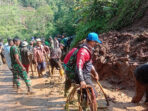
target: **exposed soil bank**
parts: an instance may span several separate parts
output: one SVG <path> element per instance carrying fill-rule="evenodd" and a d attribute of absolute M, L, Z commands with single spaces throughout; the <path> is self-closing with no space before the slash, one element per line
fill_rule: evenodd
<path fill-rule="evenodd" d="M 113 31 L 106 33 L 100 35 L 101 40 L 102 38 L 103 44 L 97 47 L 96 47 L 94 59 L 94 64 L 96 67 L 97 71 L 99 74 L 101 79 L 108 79 L 111 83 L 120 84 L 122 85 L 120 86 L 129 86 L 133 87 L 134 83 L 133 72 L 136 67 L 141 64 L 148 62 L 148 10 L 146 10 L 145 13 L 145 15 L 138 21 L 130 27 L 126 28 L 123 30 L 119 32 L 115 31 Z"/>

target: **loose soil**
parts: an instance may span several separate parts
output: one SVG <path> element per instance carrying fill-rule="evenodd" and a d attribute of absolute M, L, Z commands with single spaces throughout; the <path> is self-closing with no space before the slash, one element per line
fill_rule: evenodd
<path fill-rule="evenodd" d="M 104 42 L 102 44 L 98 45 L 99 46 L 95 48 L 95 51 L 93 59 L 94 59 L 94 64 L 96 68 L 101 80 L 108 80 L 110 83 L 115 84 L 120 84 L 120 87 L 128 87 L 133 89 L 134 87 L 134 74 L 133 74 L 136 67 L 147 62 L 148 62 L 148 10 L 147 8 L 143 16 L 139 19 L 134 21 L 134 23 L 130 26 L 126 27 L 119 31 L 111 31 L 107 33 L 104 33 L 100 35 L 100 39 Z M 146 5 L 148 2 L 148 0 L 147 2 Z"/>
<path fill-rule="evenodd" d="M 62 79 L 59 75 L 58 71 L 55 71 L 55 75 L 52 76 L 48 78 L 46 77 L 42 78 L 38 78 L 32 79 L 32 83 L 33 91 L 36 93 L 33 95 L 27 95 L 26 88 L 24 82 L 21 81 L 22 91 L 20 94 L 16 94 L 16 90 L 12 87 L 12 75 L 10 71 L 8 69 L 6 65 L 2 65 L 1 67 L 0 65 L 0 111 L 65 111 L 64 108 L 66 98 L 64 98 L 64 79 Z M 134 104 L 130 103 L 131 100 L 134 94 L 134 92 L 135 91 L 124 88 L 121 89 L 117 84 L 112 85 L 106 81 L 101 81 L 102 86 L 103 86 L 106 93 L 109 97 L 110 102 L 110 106 L 106 107 L 106 102 L 102 94 L 103 93 L 99 93 L 98 101 L 98 105 L 99 107 L 98 111 L 146 111 L 146 105 L 143 104 L 142 100 L 140 104 Z M 75 105 L 71 107 L 70 111 L 77 111 L 77 106 Z M 98 93 L 100 91 L 97 85 L 96 84 L 96 88 L 98 89 Z"/>

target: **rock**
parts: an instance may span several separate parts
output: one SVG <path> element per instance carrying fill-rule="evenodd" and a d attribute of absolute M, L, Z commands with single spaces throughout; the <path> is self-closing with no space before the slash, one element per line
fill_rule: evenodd
<path fill-rule="evenodd" d="M 111 31 L 107 33 L 105 33 L 100 35 L 100 37 L 103 42 L 103 44 L 96 47 L 95 53 L 96 53 L 93 58 L 96 69 L 101 79 L 107 79 L 110 81 L 111 79 L 109 78 L 113 77 L 117 80 L 120 81 L 126 85 L 127 85 L 127 88 L 130 84 L 130 87 L 134 85 L 134 81 L 133 74 L 134 69 L 140 64 L 142 64 L 146 62 L 144 61 L 148 61 L 148 38 L 148 32 L 145 32 L 137 34 L 134 35 L 134 34 L 126 32 L 120 33 L 115 31 Z"/>

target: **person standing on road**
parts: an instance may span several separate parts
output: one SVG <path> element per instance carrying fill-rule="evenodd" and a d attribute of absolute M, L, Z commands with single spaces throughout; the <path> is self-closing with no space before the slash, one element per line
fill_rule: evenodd
<path fill-rule="evenodd" d="M 11 71 L 13 75 L 13 87 L 15 87 L 14 74 L 11 64 L 10 50 L 10 47 L 14 45 L 13 40 L 11 39 L 7 39 L 8 43 L 4 45 L 4 56 L 6 60 L 6 63 Z"/>
<path fill-rule="evenodd" d="M 54 41 L 52 37 L 49 37 L 49 47 L 51 51 L 54 49 Z"/>
<path fill-rule="evenodd" d="M 54 48 L 59 48 L 59 42 L 56 36 L 54 39 Z"/>
<path fill-rule="evenodd" d="M 14 72 L 14 78 L 15 82 L 17 85 L 17 92 L 18 94 L 21 90 L 20 87 L 20 83 L 18 79 L 19 77 L 23 79 L 26 84 L 28 90 L 28 94 L 29 94 L 33 93 L 31 91 L 31 85 L 30 81 L 31 82 L 29 78 L 28 77 L 26 70 L 21 61 L 21 57 L 19 48 L 20 44 L 21 43 L 19 38 L 17 37 L 16 36 L 13 40 L 14 44 L 10 49 L 10 56 L 11 58 L 12 68 Z"/>
<path fill-rule="evenodd" d="M 93 32 L 94 33 L 89 33 L 86 39 L 87 42 L 83 44 L 82 44 L 77 48 L 73 48 L 66 56 L 64 60 L 64 67 L 66 72 L 69 72 L 70 68 L 68 67 L 73 67 L 74 65 L 74 71 L 71 71 L 73 75 L 71 77 L 73 76 L 73 80 L 77 83 L 80 84 L 81 88 L 86 88 L 86 85 L 88 85 L 92 86 L 95 92 L 95 96 L 97 96 L 97 93 L 94 87 L 92 80 L 92 75 L 93 73 L 93 77 L 98 81 L 99 77 L 98 74 L 95 69 L 92 63 L 92 59 L 93 49 L 96 45 L 96 43 L 101 43 L 99 44 L 103 43 L 99 40 L 98 34 L 97 34 Z M 71 81 L 68 76 L 66 79 L 65 86 L 65 97 L 68 90 L 71 86 Z M 71 60 L 71 58 L 75 52 L 76 51 L 77 51 L 75 57 L 76 55 L 76 60 L 74 62 L 76 63 L 71 64 L 71 66 L 67 65 L 69 64 L 69 60 Z M 68 75 L 71 73 L 66 73 L 66 75 Z"/>
<path fill-rule="evenodd" d="M 58 71 L 59 70 L 61 66 L 61 62 L 62 50 L 64 46 L 64 45 L 60 43 L 60 47 L 54 49 L 51 54 L 50 61 L 51 68 L 52 70 L 51 69 L 52 75 L 55 67 Z"/>
<path fill-rule="evenodd" d="M 25 68 L 27 72 L 28 74 L 29 72 L 29 67 L 30 63 L 29 58 L 30 52 L 28 48 L 27 49 L 28 43 L 25 41 L 23 41 L 21 45 L 22 48 L 20 50 L 21 57 L 22 59 L 22 63 Z"/>
<path fill-rule="evenodd" d="M 33 51 L 34 49 L 34 40 L 30 41 L 30 44 L 28 46 L 28 48 L 30 53 L 29 58 L 30 66 L 32 73 L 32 78 L 34 78 L 35 77 L 34 72 L 34 70 L 35 72 L 37 67 L 35 62 L 34 59 Z"/>
<path fill-rule="evenodd" d="M 46 57 L 46 52 L 43 45 L 42 44 L 41 39 L 36 39 L 37 43 L 37 44 L 34 48 L 34 60 L 37 66 L 38 73 L 38 77 L 44 76 L 43 75 L 43 70 L 44 72 L 46 68 L 46 64 L 45 60 L 46 62 L 45 55 Z"/>

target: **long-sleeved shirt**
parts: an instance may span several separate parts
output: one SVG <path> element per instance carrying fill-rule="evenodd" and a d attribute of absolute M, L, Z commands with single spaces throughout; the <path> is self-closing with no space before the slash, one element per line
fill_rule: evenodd
<path fill-rule="evenodd" d="M 7 43 L 7 45 L 4 45 L 4 56 L 6 60 L 7 66 L 8 64 L 9 69 L 12 69 L 11 63 L 10 50 L 11 45 L 10 47 Z"/>
<path fill-rule="evenodd" d="M 54 40 L 54 48 L 59 48 L 59 41 L 58 40 Z"/>
<path fill-rule="evenodd" d="M 76 52 L 77 48 L 72 48 L 74 49 L 70 50 L 64 59 L 63 63 L 64 61 L 64 64 L 67 64 L 70 59 L 70 58 L 74 52 L 75 50 Z"/>
<path fill-rule="evenodd" d="M 91 77 L 91 71 L 93 67 L 92 62 L 91 55 L 91 51 L 86 44 L 83 45 L 79 47 L 81 48 L 73 48 L 66 56 L 64 60 L 64 64 L 67 64 L 70 59 L 70 58 L 77 49 L 78 49 L 77 56 L 76 67 L 77 77 L 79 77 L 75 79 L 78 79 L 79 82 L 84 81 L 86 81 L 84 80 L 88 77 Z"/>
<path fill-rule="evenodd" d="M 89 48 L 85 45 L 81 48 L 80 48 L 77 54 L 77 63 L 76 61 L 77 68 L 77 72 L 79 80 L 79 82 L 84 81 L 85 81 L 86 78 L 91 77 L 91 71 L 93 66 L 91 56 L 91 52 Z"/>

